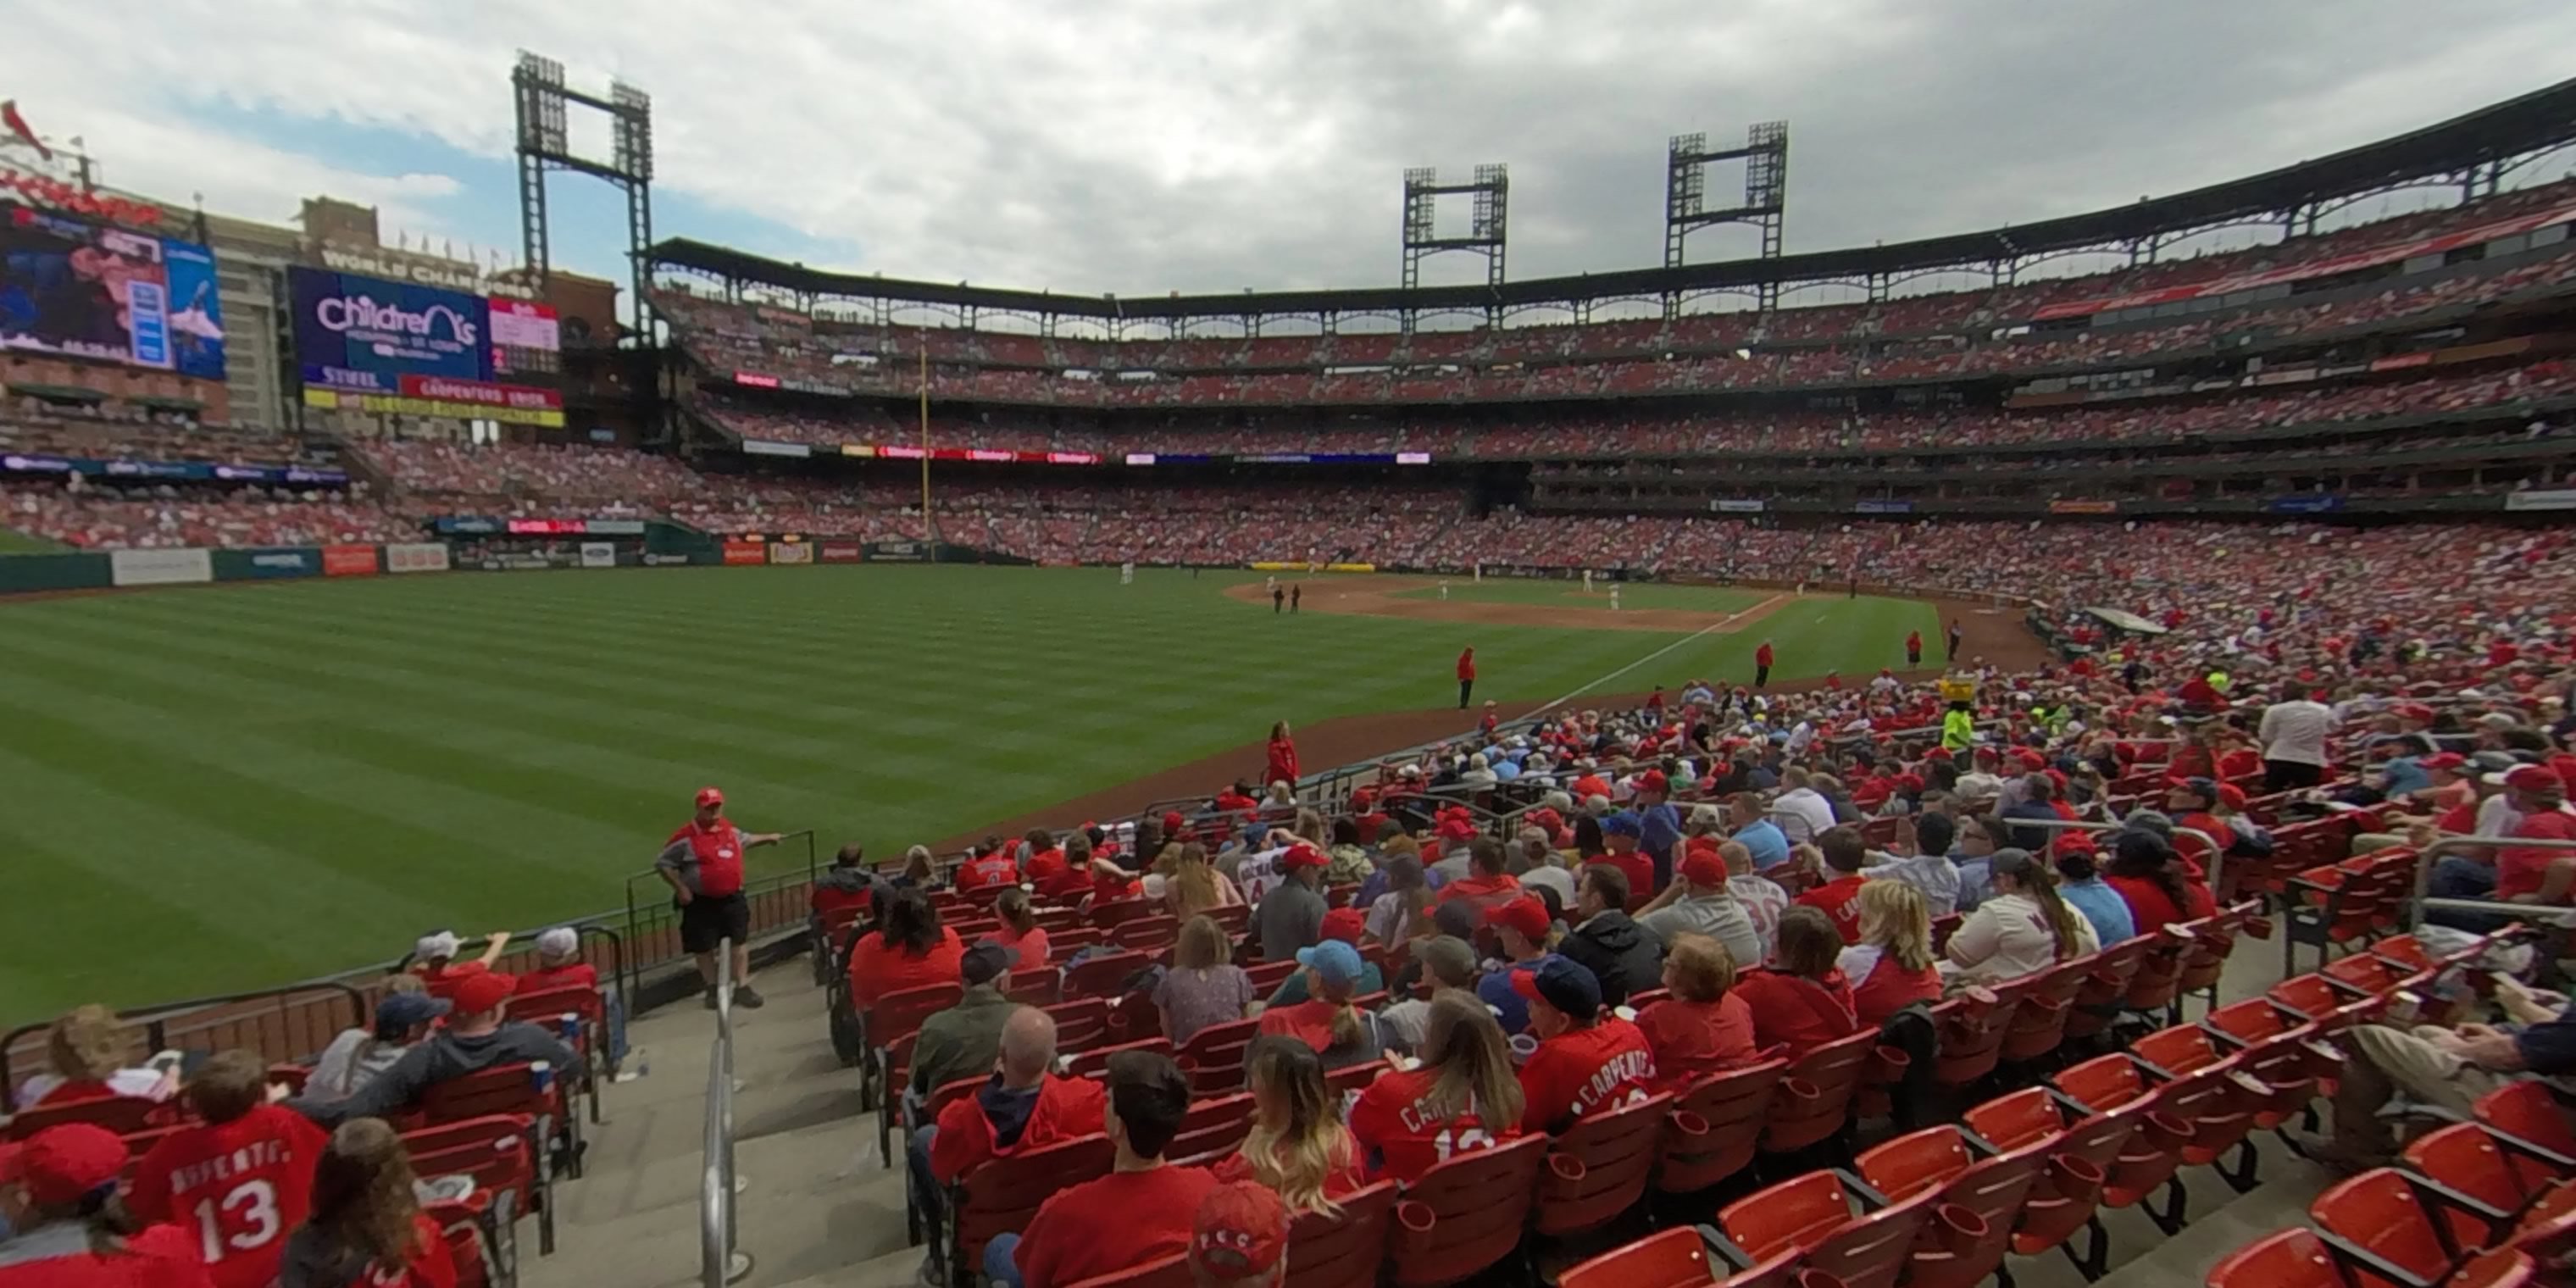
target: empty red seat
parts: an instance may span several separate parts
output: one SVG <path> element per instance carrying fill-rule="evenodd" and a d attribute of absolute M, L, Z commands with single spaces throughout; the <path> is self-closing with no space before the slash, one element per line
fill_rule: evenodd
<path fill-rule="evenodd" d="M 1128 980 L 1153 964 L 1146 954 L 1131 951 L 1118 951 L 1094 955 L 1066 971 L 1061 996 L 1068 998 L 1115 996 L 1123 990 Z"/>
<path fill-rule="evenodd" d="M 1784 1153 L 1815 1145 L 1836 1136 L 1844 1127 L 1863 1072 L 1871 1060 L 1878 1036 L 1875 1030 L 1865 1030 L 1817 1047 L 1786 1069 L 1775 1090 L 1761 1144 L 1764 1152 Z"/>
<path fill-rule="evenodd" d="M 1088 1051 L 1060 1057 L 1065 1077 L 1100 1077 L 1105 1075 L 1108 1061 L 1118 1053 L 1129 1051 L 1146 1051 L 1169 1056 L 1174 1054 L 1172 1044 L 1166 1039 L 1156 1037 L 1132 1042 L 1094 1048 Z"/>
<path fill-rule="evenodd" d="M 2281 1230 L 2222 1258 L 2206 1275 L 2207 1288 L 2350 1288 L 2336 1267 L 2323 1241 L 2305 1227 Z"/>
<path fill-rule="evenodd" d="M 2171 1200 L 2163 1211 L 2143 1209 L 2169 1233 L 2179 1231 L 2183 1194 L 2174 1183 L 2184 1147 L 2192 1138 L 2192 1123 L 2166 1110 L 2158 1091 L 2134 1061 L 2117 1052 L 2072 1066 L 2056 1075 L 2054 1084 L 2084 1116 L 2085 1126 L 2113 1113 L 2127 1117 L 2127 1128 L 2119 1133 L 2115 1152 L 2108 1161 L 2101 1203 L 2116 1208 L 2139 1205 L 2158 1190 L 2172 1186 Z M 2104 1160 L 2099 1152 L 2085 1155 L 2100 1166 Z"/>
<path fill-rule="evenodd" d="M 1107 1041 L 1109 1007 L 1105 998 L 1086 997 L 1046 1004 L 1042 1007 L 1055 1021 L 1057 1030 L 1056 1047 L 1060 1053 L 1080 1052 Z"/>
<path fill-rule="evenodd" d="M 1895 1288 L 1933 1211 L 1934 1197 L 1929 1194 L 1867 1212 L 1840 1171 L 1824 1170 L 1774 1185 L 1720 1209 L 1718 1224 L 1725 1237 L 1744 1253 L 1747 1264 L 1759 1266 L 1789 1252 L 1797 1255 L 1805 1266 L 1833 1276 L 1849 1288 Z"/>
<path fill-rule="evenodd" d="M 1694 1193 L 1714 1187 L 1752 1165 L 1778 1081 L 1789 1066 L 1785 1060 L 1772 1060 L 1706 1077 L 1681 1090 L 1673 1101 L 1663 1139 L 1661 1166 L 1657 1174 L 1658 1189 L 1668 1193 Z"/>
<path fill-rule="evenodd" d="M 1641 1202 L 1660 1154 L 1661 1135 L 1674 1098 L 1667 1092 L 1583 1117 L 1553 1139 L 1539 1180 L 1535 1212 L 1537 1233 L 1550 1237 L 1566 1237 L 1605 1226 Z"/>
<path fill-rule="evenodd" d="M 2088 955 L 2059 964 L 2029 977 L 2007 1026 L 2000 1053 L 2002 1060 L 2020 1065 L 2052 1053 L 2064 1038 L 2075 996 L 2096 964 L 2096 957 Z"/>
<path fill-rule="evenodd" d="M 2219 1051 L 2207 1031 L 2187 1024 L 2148 1035 L 2131 1044 L 2128 1054 L 2163 1082 L 2156 1092 L 2160 1108 L 2191 1123 L 2192 1138 L 2183 1148 L 2184 1162 L 2213 1166 L 2231 1150 L 2245 1150 L 2237 1168 L 2222 1174 L 2241 1190 L 2251 1187 L 2253 1166 L 2252 1149 L 2247 1137 L 2258 1113 L 2273 1104 L 2275 1093 L 2265 1084 L 2245 1085 L 2251 1078 L 2237 1062 Z"/>
<path fill-rule="evenodd" d="M 1200 1030 L 1180 1046 L 1177 1058 L 1181 1067 L 1190 1077 L 1194 1094 L 1202 1096 L 1221 1095 L 1241 1090 L 1244 1084 L 1245 1050 L 1259 1033 L 1259 1020 L 1251 1019 L 1216 1024 Z"/>
<path fill-rule="evenodd" d="M 1394 1181 L 1379 1181 L 1337 1199 L 1338 1214 L 1308 1213 L 1298 1216 L 1292 1225 L 1288 1255 L 1288 1281 L 1300 1288 L 1375 1288 L 1386 1257 L 1394 1211 L 1401 1195 Z"/>
<path fill-rule="evenodd" d="M 1251 1093 L 1240 1091 L 1233 1095 L 1193 1100 L 1182 1124 L 1164 1153 L 1175 1162 L 1206 1165 L 1238 1150 L 1253 1125 L 1254 1105 Z"/>
<path fill-rule="evenodd" d="M 2069 1041 L 2090 1037 L 2106 1029 L 2116 1017 L 2145 956 L 2155 943 L 2151 936 L 2135 936 L 2106 947 L 2093 955 L 2093 966 L 2079 987 L 2067 1017 L 2064 1035 Z"/>
<path fill-rule="evenodd" d="M 1975 1085 L 1993 1073 L 2001 1059 L 2004 1039 L 2018 1009 L 2020 996 L 2031 986 L 2027 978 L 1993 986 L 1970 986 L 1932 1008 L 1937 1047 L 1932 1080 L 1943 1088 L 1958 1090 Z"/>
<path fill-rule="evenodd" d="M 1973 1288 L 2001 1266 L 2047 1153 L 2044 1144 L 1980 1158 L 1959 1129 L 1948 1125 L 1907 1133 L 1860 1154 L 1856 1165 L 1861 1178 L 1896 1204 L 1928 1196 L 1937 1204 L 1935 1216 L 1914 1248 L 1906 1275 L 1907 1288 Z"/>
<path fill-rule="evenodd" d="M 1475 1276 L 1515 1253 L 1521 1241 L 1550 1138 L 1534 1134 L 1450 1158 L 1407 1187 L 1395 1210 L 1396 1226 L 1390 1233 L 1389 1280 L 1399 1288 L 1438 1288 Z"/>
<path fill-rule="evenodd" d="M 1970 1108 L 1964 1116 L 1967 1128 L 2004 1153 L 2040 1150 L 2045 1159 L 2012 1232 L 2012 1251 L 2028 1257 L 2061 1246 L 2088 1278 L 2098 1278 L 2107 1259 L 2107 1235 L 2093 1219 L 2109 1174 L 2140 1116 L 2134 1109 L 2070 1122 L 2066 1106 L 2049 1088 L 2029 1088 Z M 2092 1229 L 2090 1248 L 2080 1256 L 2068 1245 L 2076 1231 Z"/>
<path fill-rule="evenodd" d="M 2320 1229 L 2327 1250 L 2361 1288 L 2411 1288 L 2411 1284 L 2439 1284 L 2459 1263 L 2460 1251 L 2413 1178 L 2396 1168 L 2379 1168 L 2330 1187 L 2311 1204 L 2310 1215 Z M 2400 1273 L 2393 1275 L 2381 1273 L 2380 1262 Z"/>
<path fill-rule="evenodd" d="M 1662 1232 L 1595 1257 L 1563 1271 L 1558 1278 L 1558 1288 L 1705 1288 L 1716 1281 L 1716 1265 L 1696 1228 L 1686 1226 Z"/>

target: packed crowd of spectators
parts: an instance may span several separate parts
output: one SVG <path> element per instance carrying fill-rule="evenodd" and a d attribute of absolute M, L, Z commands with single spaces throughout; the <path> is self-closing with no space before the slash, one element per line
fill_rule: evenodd
<path fill-rule="evenodd" d="M 197 462 L 243 465 L 337 465 L 336 451 L 327 443 L 250 429 L 201 424 L 192 414 L 119 404 L 73 405 L 23 397 L 0 400 L 0 453 L 30 454 L 166 462 Z"/>
<path fill-rule="evenodd" d="M 377 439 L 358 442 L 355 449 L 405 491 L 462 501 L 536 499 L 567 505 L 648 504 L 672 500 L 693 491 L 697 477 L 674 458 L 611 447 L 509 443 L 470 444 L 426 439 Z"/>
<path fill-rule="evenodd" d="M 2576 184 L 2562 182 L 2440 212 L 2427 212 L 2267 246 L 2086 276 L 1862 305 L 1845 305 L 1471 332 L 1110 340 L 855 324 L 756 305 L 723 303 L 664 289 L 655 298 L 711 373 L 806 381 L 850 392 L 909 392 L 917 378 L 909 358 L 928 347 L 934 392 L 952 397 L 1089 406 L 1459 401 L 1794 387 L 2093 366 L 2202 350 L 2223 330 L 2285 338 L 2321 334 L 2443 308 L 2490 302 L 2576 276 L 2576 251 L 2491 269 L 2473 260 L 2360 288 L 2154 325 L 2094 327 L 2066 319 L 2028 329 L 2015 324 L 2047 305 L 2177 287 L 2363 253 L 2390 254 L 2422 237 L 2551 207 L 2576 193 Z"/>
<path fill-rule="evenodd" d="M 103 486 L 71 488 L 50 480 L 42 483 L 0 482 L 0 526 L 86 550 L 309 545 L 398 542 L 420 539 L 423 529 L 361 495 L 267 487 L 161 486 L 128 489 Z"/>
<path fill-rule="evenodd" d="M 1721 455 L 2163 440 L 2343 425 L 2404 416 L 2515 408 L 2576 395 L 2576 376 L 2560 358 L 2471 372 L 2256 391 L 2226 391 L 2018 411 L 1972 407 L 1847 413 L 1742 411 L 1699 415 L 1562 416 L 1543 424 L 1402 422 L 1362 427 L 1277 414 L 1242 425 L 1060 424 L 997 412 L 970 419 L 944 414 L 932 420 L 933 447 L 1031 452 L 1204 454 L 1428 452 L 1439 458 L 1531 459 L 1552 456 Z M 739 399 L 710 394 L 697 405 L 715 424 L 742 438 L 814 444 L 918 445 L 919 430 L 871 408 L 854 407 L 838 415 L 755 406 Z"/>

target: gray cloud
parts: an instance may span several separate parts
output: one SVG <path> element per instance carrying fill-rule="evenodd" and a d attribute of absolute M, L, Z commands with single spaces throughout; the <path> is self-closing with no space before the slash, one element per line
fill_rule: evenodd
<path fill-rule="evenodd" d="M 2454 0 L 2435 17 L 2414 3 L 2181 0 L 2127 7 L 2000 0 L 1775 0 L 1771 3 L 1306 0 L 1270 6 L 1155 0 L 1062 5 L 974 0 L 915 6 L 788 0 L 714 8 L 671 0 L 568 0 L 552 6 L 451 5 L 429 23 L 411 6 L 343 0 L 175 0 L 109 47 L 95 46 L 63 7 L 0 0 L 0 18 L 36 56 L 9 88 L 109 155 L 129 184 L 178 183 L 279 212 L 333 177 L 393 201 L 422 184 L 349 157 L 291 158 L 217 130 L 172 131 L 190 104 L 213 101 L 420 133 L 488 157 L 508 148 L 507 66 L 519 46 L 563 57 L 582 79 L 621 75 L 656 95 L 663 188 L 776 220 L 839 251 L 839 268 L 1086 293 L 1392 283 L 1397 275 L 1398 172 L 1407 165 L 1512 164 L 1514 278 L 1639 266 L 1660 259 L 1664 138 L 1693 129 L 1731 140 L 1753 119 L 1792 121 L 1789 248 L 1816 249 L 2025 221 L 2224 179 L 2375 138 L 2576 74 L 2576 8 L 2531 0 Z M 1747 239 L 1705 234 L 1694 258 L 1744 253 Z M 1482 266 L 1455 258 L 1431 280 L 1474 279 Z"/>

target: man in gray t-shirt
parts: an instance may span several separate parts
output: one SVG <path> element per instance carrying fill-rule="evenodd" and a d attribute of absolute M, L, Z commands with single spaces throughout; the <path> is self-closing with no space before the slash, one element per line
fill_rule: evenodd
<path fill-rule="evenodd" d="M 1636 921 L 1668 945 L 1681 933 L 1703 934 L 1723 944 L 1739 966 L 1747 968 L 1763 963 L 1762 939 L 1745 907 L 1730 893 L 1726 863 L 1716 852 L 1703 848 L 1689 853 L 1680 865 L 1679 878 L 1637 915 Z"/>
<path fill-rule="evenodd" d="M 1260 899 L 1251 922 L 1261 946 L 1263 960 L 1272 962 L 1292 960 L 1297 951 L 1321 941 L 1321 926 L 1328 904 L 1316 887 L 1328 862 L 1326 856 L 1312 845 L 1300 843 L 1281 852 L 1275 863 L 1281 882 Z"/>

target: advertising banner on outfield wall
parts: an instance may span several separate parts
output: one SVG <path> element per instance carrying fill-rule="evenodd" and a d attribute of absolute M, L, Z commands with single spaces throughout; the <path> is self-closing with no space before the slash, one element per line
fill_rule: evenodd
<path fill-rule="evenodd" d="M 319 548 L 301 547 L 275 547 L 214 551 L 213 564 L 220 580 L 296 578 L 322 575 L 322 557 Z"/>
<path fill-rule="evenodd" d="M 769 546 L 769 560 L 772 564 L 793 565 L 804 565 L 813 563 L 813 547 L 802 542 L 773 544 Z"/>
<path fill-rule="evenodd" d="M 614 544 L 605 542 L 583 542 L 580 548 L 579 555 L 580 566 L 586 569 L 616 567 L 616 553 Z"/>
<path fill-rule="evenodd" d="M 2049 513 L 2063 515 L 2105 515 L 2118 513 L 2118 502 L 2107 500 L 2059 500 L 2049 503 Z"/>
<path fill-rule="evenodd" d="M 112 583 L 119 587 L 212 582 L 213 574 L 210 552 L 203 549 L 181 550 L 132 550 L 111 552 Z"/>
<path fill-rule="evenodd" d="M 865 548 L 861 543 L 852 541 L 826 541 L 819 544 L 817 562 L 829 564 L 836 563 L 861 563 L 865 557 Z"/>
<path fill-rule="evenodd" d="M 449 547 L 442 543 L 401 543 L 384 546 L 385 568 L 390 573 L 440 572 L 451 570 Z"/>
<path fill-rule="evenodd" d="M 759 565 L 767 562 L 766 543 L 734 540 L 729 540 L 723 543 L 723 558 L 726 565 Z"/>
<path fill-rule="evenodd" d="M 2511 493 L 2506 496 L 2505 507 L 2508 511 L 2576 510 L 2576 490 L 2559 489 L 2555 490 L 2534 490 Z"/>
<path fill-rule="evenodd" d="M 337 545 L 322 548 L 323 574 L 331 577 L 374 576 L 379 570 L 377 547 L 364 545 Z"/>
<path fill-rule="evenodd" d="M 1710 511 L 1720 513 L 1759 513 L 1765 510 L 1765 502 L 1758 499 L 1712 499 L 1709 505 Z"/>
<path fill-rule="evenodd" d="M 866 544 L 866 557 L 871 561 L 920 562 L 928 560 L 929 548 L 926 543 L 907 541 L 879 541 Z"/>

